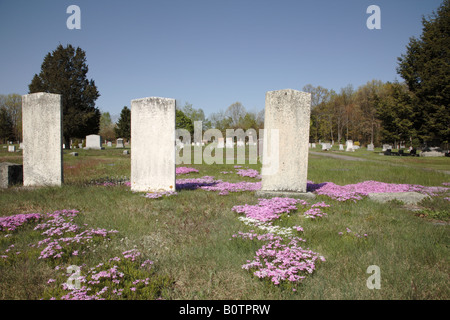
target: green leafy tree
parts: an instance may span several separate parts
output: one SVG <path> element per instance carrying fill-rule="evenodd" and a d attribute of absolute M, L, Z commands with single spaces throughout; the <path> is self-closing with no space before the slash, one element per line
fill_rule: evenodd
<path fill-rule="evenodd" d="M 101 137 L 107 140 L 114 140 L 115 136 L 115 130 L 114 132 L 115 124 L 112 123 L 111 117 L 109 112 L 103 112 L 102 114 L 101 112 L 100 123 L 100 128 L 99 133 Z"/>
<path fill-rule="evenodd" d="M 21 95 L 17 94 L 9 94 L 7 95 L 0 95 L 0 108 L 5 108 L 7 112 L 12 123 L 13 128 L 12 129 L 13 135 L 12 139 L 18 141 L 22 141 L 22 99 Z"/>
<path fill-rule="evenodd" d="M 70 45 L 66 47 L 59 45 L 54 51 L 46 55 L 41 66 L 41 70 L 39 74 L 35 74 L 29 86 L 29 93 L 43 92 L 59 94 L 62 96 L 63 118 L 63 133 L 66 149 L 70 147 L 70 138 L 84 138 L 86 135 L 99 133 L 100 110 L 95 106 L 95 102 L 100 95 L 94 81 L 87 79 L 88 67 L 86 63 L 86 54 L 80 47 L 75 48 Z"/>
<path fill-rule="evenodd" d="M 176 109 L 176 129 L 184 129 L 190 132 L 191 136 L 193 135 L 194 131 L 194 126 L 192 120 L 188 117 L 186 115 L 182 110 Z"/>
<path fill-rule="evenodd" d="M 116 138 L 124 138 L 128 140 L 131 138 L 131 110 L 126 106 L 124 106 L 121 112 L 117 125 L 114 130 L 115 132 Z"/>
<path fill-rule="evenodd" d="M 405 81 L 410 91 L 414 93 L 416 98 L 414 106 L 415 116 L 413 124 L 421 140 L 434 142 L 446 140 L 450 140 L 450 0 L 444 0 L 439 9 L 427 18 L 422 17 L 423 31 L 419 39 L 412 37 L 407 47 L 407 53 L 398 58 L 399 63 L 397 71 Z"/>
<path fill-rule="evenodd" d="M 13 137 L 13 124 L 11 119 L 5 107 L 0 107 L 0 139 L 2 139 L 4 143 L 9 140 Z"/>

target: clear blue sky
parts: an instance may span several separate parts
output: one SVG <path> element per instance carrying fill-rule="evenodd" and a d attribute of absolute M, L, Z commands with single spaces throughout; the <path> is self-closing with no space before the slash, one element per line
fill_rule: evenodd
<path fill-rule="evenodd" d="M 117 115 L 125 105 L 129 106 L 132 99 L 154 96 L 174 98 L 182 103 L 189 102 L 196 108 L 202 108 L 207 115 L 224 109 L 238 100 L 251 112 L 264 108 L 265 92 L 288 88 L 300 90 L 307 83 L 337 90 L 351 83 L 355 88 L 373 79 L 385 81 L 403 80 L 396 74 L 397 59 L 404 51 L 411 36 L 419 36 L 422 32 L 421 18 L 439 7 L 441 0 L 299 0 L 292 1 L 274 0 L 220 0 L 100 1 L 52 0 L 42 1 L 0 0 L 0 94 L 18 93 L 26 94 L 33 75 L 39 72 L 44 56 L 60 44 L 78 46 L 86 52 L 89 69 L 88 78 L 94 79 L 101 96 L 96 102 L 101 111 Z M 367 7 L 373 4 L 381 7 L 381 30 L 370 30 L 366 27 Z M 73 4 L 81 8 L 81 30 L 70 30 L 66 28 L 67 7 Z"/>

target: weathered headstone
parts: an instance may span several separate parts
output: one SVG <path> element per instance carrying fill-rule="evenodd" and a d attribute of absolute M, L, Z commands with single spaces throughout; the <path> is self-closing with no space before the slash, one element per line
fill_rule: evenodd
<path fill-rule="evenodd" d="M 16 150 L 15 146 L 13 145 L 9 145 L 8 148 L 8 152 L 15 152 Z"/>
<path fill-rule="evenodd" d="M 62 115 L 61 96 L 57 94 L 43 93 L 34 93 L 22 96 L 22 108 L 23 142 L 26 147 L 23 151 L 23 182 L 24 186 L 57 186 L 61 185 L 63 181 L 62 144 Z M 45 147 L 42 146 L 45 142 Z"/>
<path fill-rule="evenodd" d="M 346 143 L 346 151 L 349 152 L 347 151 L 353 152 L 354 150 L 353 145 L 353 141 L 351 140 L 347 140 Z"/>
<path fill-rule="evenodd" d="M 112 147 L 112 142 L 110 141 L 108 141 L 107 144 L 108 147 Z"/>
<path fill-rule="evenodd" d="M 316 148 L 316 144 L 314 143 L 312 143 L 312 148 L 315 149 Z"/>
<path fill-rule="evenodd" d="M 23 165 L 5 162 L 1 162 L 3 163 L 0 163 L 0 188 L 7 188 L 14 185 L 18 184 L 19 185 L 23 184 Z"/>
<path fill-rule="evenodd" d="M 308 148 L 310 121 L 311 94 L 290 89 L 266 92 L 265 108 L 264 139 L 264 152 L 262 170 L 262 184 L 261 191 L 257 192 L 257 196 L 270 196 L 275 195 L 294 194 L 298 195 L 306 193 L 307 188 Z"/>
<path fill-rule="evenodd" d="M 90 149 L 101 150 L 102 148 L 101 140 L 101 136 L 99 135 L 90 135 L 86 136 L 86 145 L 85 149 Z"/>
<path fill-rule="evenodd" d="M 344 148 L 343 144 L 339 144 L 339 150 L 342 151 L 344 150 Z"/>
<path fill-rule="evenodd" d="M 116 140 L 116 148 L 124 148 L 124 140 L 121 138 L 120 138 Z"/>
<path fill-rule="evenodd" d="M 164 191 L 175 191 L 175 174 L 176 152 L 174 147 L 175 137 L 175 99 L 154 97 L 131 100 L 131 190 L 141 192 Z"/>
<path fill-rule="evenodd" d="M 368 151 L 374 151 L 374 146 L 372 143 L 368 145 L 367 148 Z"/>

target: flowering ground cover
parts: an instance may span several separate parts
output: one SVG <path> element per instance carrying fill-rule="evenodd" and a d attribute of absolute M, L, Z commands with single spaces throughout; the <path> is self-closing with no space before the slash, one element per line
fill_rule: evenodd
<path fill-rule="evenodd" d="M 256 227 L 261 230 L 266 232 L 262 234 L 255 233 L 253 229 L 248 232 L 239 232 L 231 237 L 246 240 L 257 240 L 263 243 L 262 247 L 257 250 L 252 261 L 248 260 L 241 268 L 251 271 L 253 275 L 261 279 L 268 279 L 275 285 L 289 283 L 294 291 L 296 286 L 304 279 L 306 274 L 311 274 L 316 268 L 316 260 L 326 261 L 324 257 L 308 248 L 305 249 L 299 245 L 307 241 L 296 236 L 297 234 L 304 231 L 303 227 L 295 225 L 291 227 L 284 227 L 276 226 L 273 224 L 283 216 L 290 217 L 290 214 L 298 210 L 297 205 L 308 208 L 303 214 L 305 218 L 313 218 L 326 217 L 326 213 L 322 212 L 320 208 L 331 207 L 323 202 L 321 202 L 311 205 L 307 202 L 303 200 L 288 198 L 275 197 L 270 199 L 259 199 L 258 204 L 252 205 L 247 204 L 233 207 L 232 210 L 238 213 L 245 214 L 245 217 L 239 217 L 240 221 L 249 226 Z"/>
<path fill-rule="evenodd" d="M 95 267 L 88 268 L 85 263 L 79 266 L 77 264 L 84 260 L 84 256 L 92 252 L 92 248 L 111 242 L 111 237 L 119 231 L 115 230 L 107 230 L 103 228 L 89 228 L 85 225 L 78 225 L 74 220 L 80 213 L 76 210 L 60 210 L 44 214 L 37 213 L 29 214 L 21 214 L 0 218 L 0 236 L 3 242 L 12 239 L 12 235 L 20 232 L 26 225 L 34 227 L 33 232 L 40 234 L 40 240 L 35 243 L 29 243 L 28 247 L 39 253 L 37 259 L 45 261 L 58 272 L 56 279 L 52 278 L 47 281 L 48 286 L 44 294 L 44 299 L 79 300 L 132 299 L 155 299 L 160 298 L 161 290 L 171 285 L 168 277 L 157 275 L 152 269 L 153 261 L 144 258 L 138 250 L 133 249 L 122 252 L 122 256 L 111 258 L 108 262 L 99 264 Z M 0 255 L 0 267 L 16 266 L 31 255 L 17 250 L 15 244 L 10 244 Z M 69 268 L 77 267 L 80 273 L 74 278 L 64 272 Z"/>
<path fill-rule="evenodd" d="M 448 221 L 444 213 L 449 212 L 448 189 L 427 189 L 433 187 L 449 187 L 449 177 L 435 172 L 388 165 L 393 159 L 385 159 L 386 166 L 375 165 L 368 161 L 348 164 L 341 161 L 310 157 L 308 176 L 310 180 L 308 190 L 316 193 L 317 199 L 301 202 L 267 199 L 262 202 L 253 195 L 260 182 L 257 177 L 238 174 L 239 170 L 260 170 L 260 165 L 216 165 L 199 165 L 187 176 L 177 176 L 176 194 L 150 199 L 143 193 L 132 193 L 129 189 L 129 157 L 123 157 L 120 150 L 110 149 L 107 154 L 97 151 L 82 150 L 78 158 L 64 155 L 65 167 L 74 166 L 64 172 L 64 186 L 57 188 L 38 188 L 25 191 L 14 189 L 0 191 L 0 213 L 3 228 L 0 232 L 0 299 L 159 299 L 281 299 L 448 299 Z M 420 186 L 415 191 L 434 194 L 416 206 L 423 211 L 407 211 L 400 203 L 380 204 L 365 199 L 365 193 L 380 190 L 395 190 L 398 185 Z M 381 270 L 381 290 L 371 290 L 366 287 L 366 268 L 376 264 Z M 81 211 L 74 216 L 52 217 L 46 214 L 29 215 L 35 212 L 54 212 L 57 208 L 75 208 Z M 81 268 L 77 278 L 66 270 L 70 264 Z M 80 289 L 72 290 L 64 285 L 80 280 Z M 442 161 L 447 159 L 426 159 L 426 163 Z M 39 259 L 43 250 L 48 256 Z M 36 226 L 45 224 L 43 228 L 34 230 Z M 414 167 L 426 167 L 417 162 Z"/>

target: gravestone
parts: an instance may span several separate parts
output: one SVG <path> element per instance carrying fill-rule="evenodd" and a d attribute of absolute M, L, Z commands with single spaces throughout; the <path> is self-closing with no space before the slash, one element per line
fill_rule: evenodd
<path fill-rule="evenodd" d="M 305 195 L 307 190 L 308 146 L 309 137 L 310 119 L 311 94 L 290 89 L 266 92 L 265 108 L 264 139 L 261 191 L 256 192 L 257 196 L 290 195 Z"/>
<path fill-rule="evenodd" d="M 0 163 L 0 188 L 7 188 L 16 184 L 21 185 L 23 184 L 23 165 L 5 162 L 1 162 L 3 163 Z"/>
<path fill-rule="evenodd" d="M 344 150 L 344 148 L 343 144 L 339 144 L 339 150 L 342 151 Z"/>
<path fill-rule="evenodd" d="M 130 150 L 124 150 L 123 153 L 123 155 L 127 155 L 130 154 L 129 151 Z"/>
<path fill-rule="evenodd" d="M 316 144 L 314 143 L 312 143 L 312 148 L 315 149 L 316 148 Z"/>
<path fill-rule="evenodd" d="M 89 149 L 100 150 L 102 149 L 101 138 L 101 136 L 99 135 L 93 135 L 95 134 L 86 136 L 86 145 L 85 149 Z"/>
<path fill-rule="evenodd" d="M 347 140 L 346 143 L 346 151 L 349 152 L 349 151 L 352 152 L 354 151 L 353 145 L 353 141 L 351 140 Z"/>
<path fill-rule="evenodd" d="M 148 97 L 131 101 L 131 141 L 134 141 L 131 145 L 131 190 L 141 192 L 166 191 L 175 191 L 175 174 L 176 152 L 174 146 L 176 130 L 175 127 L 175 99 L 155 97 Z"/>
<path fill-rule="evenodd" d="M 78 156 L 78 153 L 76 152 L 71 152 L 70 155 L 74 156 Z"/>
<path fill-rule="evenodd" d="M 374 151 L 374 146 L 372 143 L 368 145 L 367 148 L 368 151 Z"/>
<path fill-rule="evenodd" d="M 13 145 L 9 145 L 8 148 L 8 152 L 15 152 L 16 150 L 15 146 Z"/>
<path fill-rule="evenodd" d="M 23 182 L 24 186 L 59 186 L 63 183 L 62 122 L 62 115 L 61 96 L 57 94 L 43 93 L 34 93 L 22 96 L 22 112 L 23 134 L 23 142 L 26 147 L 23 151 Z"/>
<path fill-rule="evenodd" d="M 110 141 L 108 141 L 107 144 L 108 147 L 112 147 L 112 142 Z"/>
<path fill-rule="evenodd" d="M 124 140 L 121 138 L 120 138 L 116 140 L 116 148 L 124 148 Z"/>

